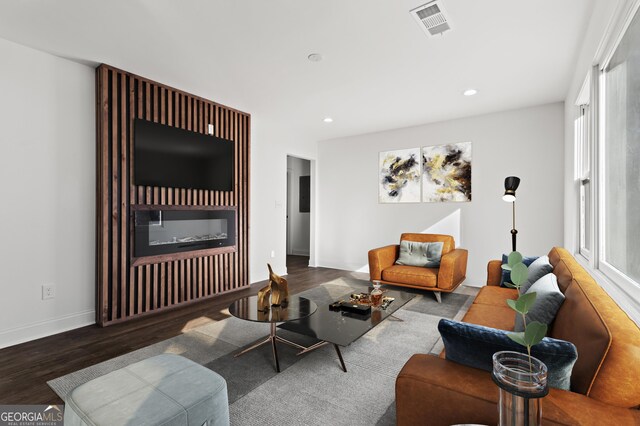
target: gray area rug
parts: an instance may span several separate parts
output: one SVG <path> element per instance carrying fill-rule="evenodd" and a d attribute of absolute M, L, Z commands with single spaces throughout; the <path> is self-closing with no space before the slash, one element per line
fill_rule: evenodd
<path fill-rule="evenodd" d="M 235 425 L 388 425 L 395 424 L 394 386 L 396 376 L 409 358 L 416 353 L 438 353 L 443 349 L 436 326 L 441 318 L 460 319 L 471 304 L 477 289 L 461 287 L 455 293 L 442 295 L 442 304 L 438 304 L 431 293 L 415 291 L 416 297 L 393 315 L 405 321 L 386 320 L 342 351 L 348 372 L 342 372 L 334 348 L 329 345 L 299 357 L 295 349 L 286 345 L 278 345 L 281 373 L 275 373 L 270 346 L 266 345 L 237 358 L 232 354 L 269 334 L 267 325 L 244 321 L 233 317 L 199 327 L 167 340 L 49 381 L 48 385 L 63 399 L 78 385 L 138 361 L 163 353 L 172 353 L 184 356 L 222 375 L 227 381 L 230 407 L 231 423 Z M 328 303 L 351 291 L 362 291 L 368 286 L 368 282 L 351 278 L 340 278 L 299 294 L 320 305 Z M 278 330 L 283 337 L 307 346 L 314 343 L 314 339 L 283 330 Z"/>

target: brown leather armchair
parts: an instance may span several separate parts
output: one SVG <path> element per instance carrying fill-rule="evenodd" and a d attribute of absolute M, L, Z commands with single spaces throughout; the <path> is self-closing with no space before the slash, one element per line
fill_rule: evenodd
<path fill-rule="evenodd" d="M 411 233 L 402 233 L 401 240 L 420 242 L 444 242 L 440 268 L 427 268 L 394 264 L 399 256 L 399 245 L 391 245 L 371 250 L 368 252 L 370 279 L 387 284 L 433 291 L 438 302 L 441 302 L 441 292 L 449 293 L 454 291 L 466 277 L 468 250 L 460 248 L 456 249 L 454 238 L 448 235 Z"/>

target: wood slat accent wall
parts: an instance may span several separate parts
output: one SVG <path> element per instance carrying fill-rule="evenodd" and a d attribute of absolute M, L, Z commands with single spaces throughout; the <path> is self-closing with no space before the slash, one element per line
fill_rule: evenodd
<path fill-rule="evenodd" d="M 104 326 L 212 297 L 219 294 L 237 290 L 249 285 L 248 266 L 250 114 L 245 113 L 103 64 L 96 69 L 97 91 L 97 296 L 96 322 Z M 205 134 L 209 123 L 214 124 L 215 136 L 235 141 L 234 191 L 218 191 L 136 186 L 133 181 L 133 130 L 136 117 Z M 207 206 L 235 206 L 237 210 L 237 244 L 235 252 L 135 266 L 131 262 L 134 244 L 130 234 L 132 227 L 132 205 Z"/>

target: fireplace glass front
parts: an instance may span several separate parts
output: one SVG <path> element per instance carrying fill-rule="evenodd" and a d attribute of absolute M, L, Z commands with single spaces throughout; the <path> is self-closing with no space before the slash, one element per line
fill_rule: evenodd
<path fill-rule="evenodd" d="M 135 211 L 135 257 L 149 256 L 206 249 L 232 246 L 236 244 L 235 225 L 235 210 L 162 210 L 141 210 Z"/>

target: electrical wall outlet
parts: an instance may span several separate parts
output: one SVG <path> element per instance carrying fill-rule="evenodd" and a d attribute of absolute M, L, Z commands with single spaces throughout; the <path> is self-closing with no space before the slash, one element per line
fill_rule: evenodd
<path fill-rule="evenodd" d="M 43 285 L 42 286 L 42 300 L 51 299 L 55 298 L 55 285 L 53 284 L 45 284 Z"/>
<path fill-rule="evenodd" d="M 275 252 L 273 249 L 271 252 L 271 258 L 275 258 Z"/>

